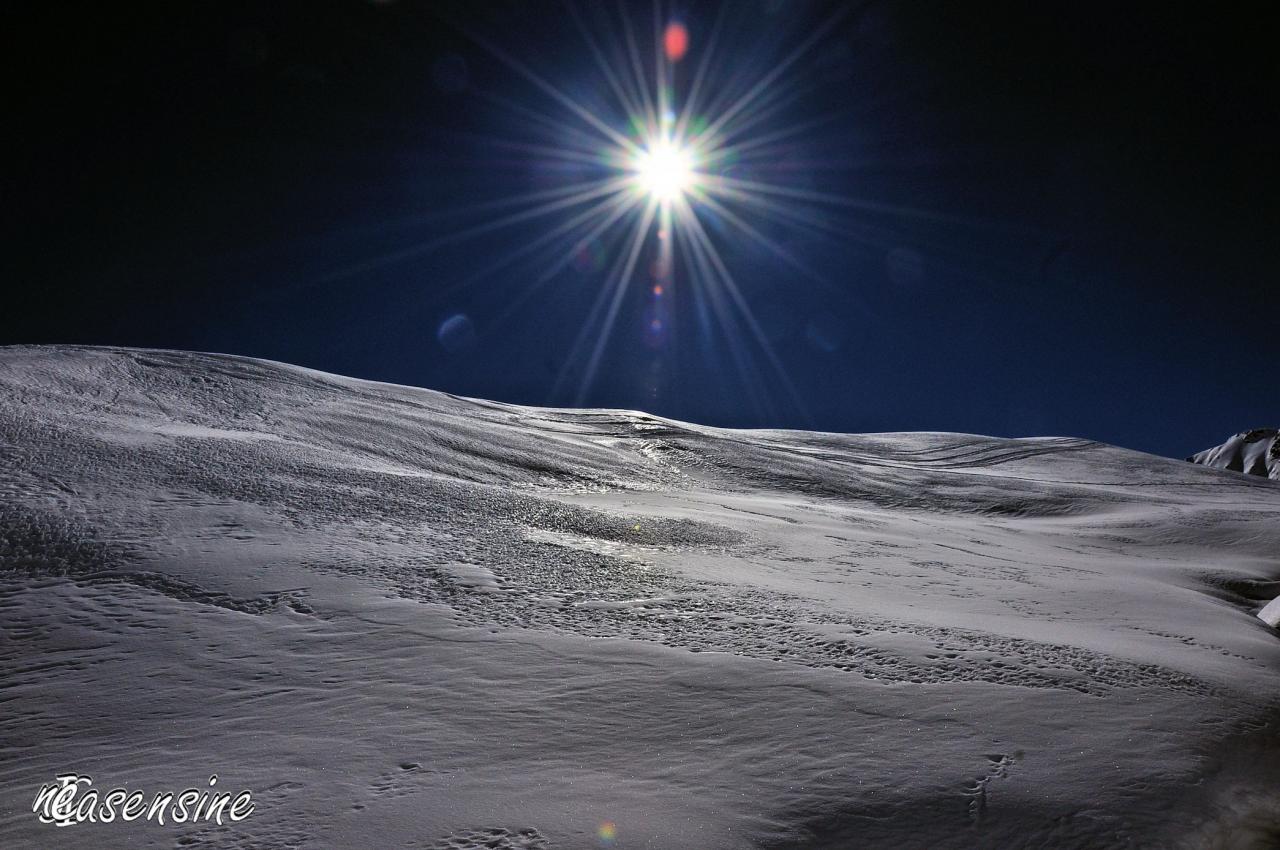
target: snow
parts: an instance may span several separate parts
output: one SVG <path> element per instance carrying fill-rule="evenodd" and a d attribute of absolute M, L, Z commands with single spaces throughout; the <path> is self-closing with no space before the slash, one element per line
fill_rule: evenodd
<path fill-rule="evenodd" d="M 1200 452 L 1187 459 L 1191 462 L 1228 470 L 1280 480 L 1280 431 L 1274 429 L 1258 428 L 1236 434 L 1220 445 Z"/>
<path fill-rule="evenodd" d="M 79 347 L 0 348 L 0 553 L 1 847 L 594 848 L 614 823 L 617 848 L 948 847 L 1272 847 L 1280 830 L 1280 589 L 1280 489 L 1273 482 L 1073 438 L 1004 439 L 936 433 L 850 435 L 712 429 L 629 411 L 532 409 L 335 376 L 282 364 L 219 355 Z M 246 821 L 228 825 L 84 824 L 61 829 L 37 823 L 30 806 L 40 785 L 70 770 L 92 775 L 97 787 L 198 788 L 215 772 L 221 789 L 252 789 L 257 808 Z"/>

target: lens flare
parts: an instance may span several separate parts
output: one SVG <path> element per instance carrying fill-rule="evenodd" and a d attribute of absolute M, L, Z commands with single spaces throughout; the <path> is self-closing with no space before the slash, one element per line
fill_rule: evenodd
<path fill-rule="evenodd" d="M 663 37 L 663 45 L 667 59 L 674 63 L 679 61 L 687 52 L 689 39 L 686 27 L 678 22 L 672 22 L 666 27 Z"/>

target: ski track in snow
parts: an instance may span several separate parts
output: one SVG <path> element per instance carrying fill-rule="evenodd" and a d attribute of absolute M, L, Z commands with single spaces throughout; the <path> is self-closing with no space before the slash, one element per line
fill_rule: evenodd
<path fill-rule="evenodd" d="M 60 846 L 537 848 L 594 848 L 600 823 L 617 823 L 617 847 L 1270 847 L 1280 834 L 1280 638 L 1255 615 L 1280 593 L 1280 484 L 1071 438 L 1001 439 L 943 433 L 851 435 L 713 429 L 632 412 L 546 410 L 473 400 L 242 358 L 126 349 L 17 347 L 0 350 L 0 703 L 0 846 L 46 846 L 52 832 L 29 813 L 36 788 L 64 771 L 91 773 L 99 787 L 185 788 L 214 774 L 255 792 L 256 814 L 237 825 L 88 824 L 56 831 Z"/>

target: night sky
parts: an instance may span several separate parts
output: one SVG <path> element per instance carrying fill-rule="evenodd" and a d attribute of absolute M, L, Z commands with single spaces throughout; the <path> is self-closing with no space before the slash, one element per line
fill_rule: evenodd
<path fill-rule="evenodd" d="M 1244 11 L 1161 4 L 734 1 L 711 70 L 725 88 L 747 87 L 837 16 L 777 82 L 755 133 L 801 127 L 745 172 L 790 191 L 848 200 L 794 205 L 815 227 L 767 216 L 750 219 L 768 245 L 709 215 L 706 228 L 776 359 L 776 369 L 755 339 L 710 317 L 692 266 L 677 256 L 666 303 L 655 308 L 643 256 L 587 387 L 580 338 L 595 346 L 589 313 L 627 236 L 600 240 L 538 284 L 569 238 L 483 272 L 565 221 L 564 212 L 485 231 L 505 198 L 574 184 L 593 168 L 535 152 L 579 141 L 593 130 L 484 45 L 520 62 L 622 133 L 626 118 L 563 4 L 474 0 L 464 3 L 203 3 L 59 5 L 8 20 L 7 137 L 20 145 L 4 181 L 6 303 L 0 313 L 0 343 L 89 343 L 229 352 L 510 402 L 636 408 L 705 424 L 849 431 L 929 430 L 1086 437 L 1180 457 L 1243 429 L 1280 423 L 1276 130 L 1277 78 L 1273 30 Z M 662 16 L 687 28 L 689 53 L 676 65 L 675 92 L 688 85 L 721 6 L 688 2 Z M 616 8 L 585 3 L 578 10 L 601 43 L 619 43 Z M 654 30 L 652 4 L 625 6 L 647 48 Z"/>

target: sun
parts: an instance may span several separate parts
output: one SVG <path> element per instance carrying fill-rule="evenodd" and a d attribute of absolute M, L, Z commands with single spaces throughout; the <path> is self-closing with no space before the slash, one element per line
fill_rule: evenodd
<path fill-rule="evenodd" d="M 691 149 L 669 137 L 657 137 L 650 142 L 632 158 L 631 169 L 635 187 L 655 201 L 664 202 L 677 201 L 696 184 L 695 158 Z"/>

